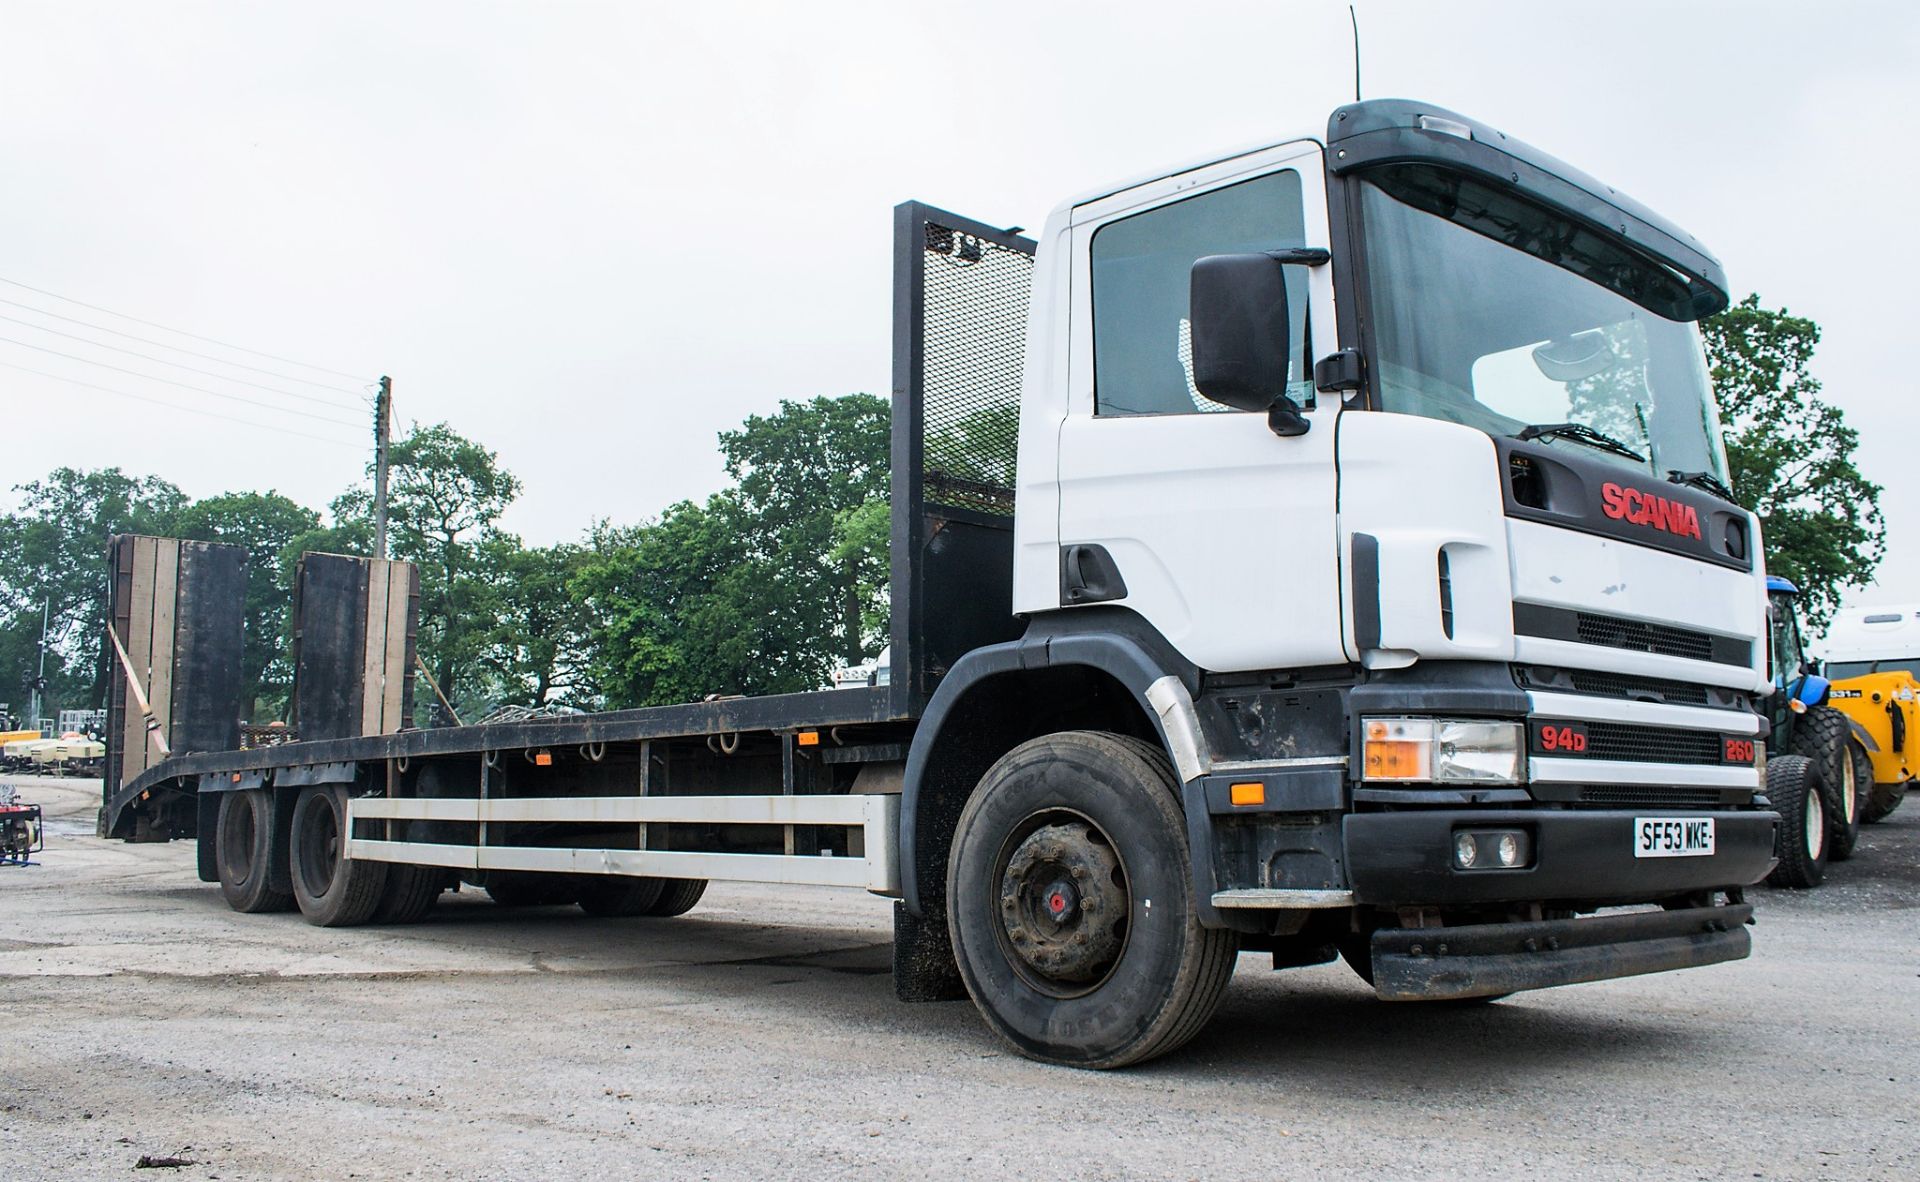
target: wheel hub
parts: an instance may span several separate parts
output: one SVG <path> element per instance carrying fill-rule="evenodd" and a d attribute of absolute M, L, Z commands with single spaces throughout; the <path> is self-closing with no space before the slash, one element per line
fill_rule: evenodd
<path fill-rule="evenodd" d="M 1101 979 L 1119 958 L 1128 910 L 1128 896 L 1120 863 L 1111 846 L 1087 823 L 1048 824 L 1032 832 L 1015 848 L 1001 877 L 1001 922 L 1015 956 L 1028 968 L 1054 982 L 1083 984 Z"/>

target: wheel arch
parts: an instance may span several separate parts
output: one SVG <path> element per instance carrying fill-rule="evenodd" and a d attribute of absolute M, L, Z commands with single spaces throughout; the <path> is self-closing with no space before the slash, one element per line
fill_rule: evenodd
<path fill-rule="evenodd" d="M 943 679 L 916 728 L 903 779 L 898 852 L 904 905 L 916 916 L 944 910 L 946 866 L 956 823 L 969 795 L 992 764 L 1023 741 L 1063 730 L 1090 729 L 1129 735 L 1153 743 L 1170 756 L 1184 781 L 1206 772 L 1211 761 L 1192 702 L 1199 673 L 1137 616 L 1122 609 L 1089 608 L 1035 621 L 1021 640 L 977 649 L 961 659 Z"/>

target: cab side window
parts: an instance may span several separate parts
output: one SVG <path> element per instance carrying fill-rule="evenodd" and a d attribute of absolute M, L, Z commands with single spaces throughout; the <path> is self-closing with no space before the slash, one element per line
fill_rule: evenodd
<path fill-rule="evenodd" d="M 1289 169 L 1220 188 L 1109 223 L 1095 232 L 1091 244 L 1094 375 L 1096 413 L 1103 416 L 1224 412 L 1230 409 L 1205 399 L 1192 384 L 1189 313 L 1190 268 L 1197 259 L 1214 254 L 1251 253 L 1306 245 L 1301 178 Z M 1286 267 L 1291 322 L 1290 339 L 1304 343 L 1308 300 L 1306 268 Z M 1297 347 L 1289 387 L 1296 401 L 1307 401 L 1308 349 Z"/>

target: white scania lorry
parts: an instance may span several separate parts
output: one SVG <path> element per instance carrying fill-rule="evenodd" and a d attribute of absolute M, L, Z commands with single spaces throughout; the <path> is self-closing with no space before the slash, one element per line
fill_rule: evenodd
<path fill-rule="evenodd" d="M 897 990 L 907 1000 L 971 996 L 993 1030 L 1024 1054 L 1057 1063 L 1111 1068 L 1172 1050 L 1208 1023 L 1242 951 L 1266 953 L 1277 969 L 1344 959 L 1388 1001 L 1461 1000 L 1738 959 L 1750 951 L 1743 891 L 1773 867 L 1777 818 L 1762 792 L 1766 611 L 1758 523 L 1733 502 L 1697 321 L 1727 306 L 1721 266 L 1688 235 L 1608 186 L 1491 128 L 1429 104 L 1384 99 L 1347 105 L 1296 138 L 1097 190 L 1059 206 L 1036 241 L 912 202 L 896 210 L 891 676 L 877 686 L 465 727 L 323 737 L 246 751 L 197 750 L 107 780 L 104 834 L 199 837 L 202 872 L 243 912 L 293 907 L 325 925 L 420 919 L 449 885 L 481 885 L 501 901 L 574 901 L 593 914 L 671 916 L 692 907 L 707 879 L 843 884 L 895 897 Z"/>

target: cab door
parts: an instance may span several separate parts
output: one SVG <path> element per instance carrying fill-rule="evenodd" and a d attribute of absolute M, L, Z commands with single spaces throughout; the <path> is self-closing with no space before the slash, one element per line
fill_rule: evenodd
<path fill-rule="evenodd" d="M 1069 413 L 1060 430 L 1058 455 L 1062 606 L 1115 602 L 1144 616 L 1187 658 L 1203 668 L 1225 672 L 1342 662 L 1334 453 L 1338 396 L 1315 397 L 1312 362 L 1336 349 L 1331 265 L 1286 267 L 1293 353 L 1288 391 L 1311 425 L 1304 435 L 1282 438 L 1270 431 L 1266 414 L 1235 411 L 1208 401 L 1193 387 L 1188 316 L 1189 271 L 1205 255 L 1329 246 L 1321 148 L 1303 141 L 1138 187 L 1078 208 L 1072 226 L 1073 274 Z"/>

